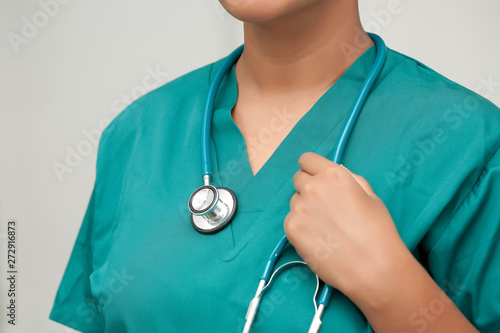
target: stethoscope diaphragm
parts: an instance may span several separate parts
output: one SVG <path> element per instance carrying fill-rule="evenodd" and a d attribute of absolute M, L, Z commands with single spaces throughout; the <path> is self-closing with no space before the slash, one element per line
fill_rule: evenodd
<path fill-rule="evenodd" d="M 189 209 L 191 212 L 191 218 L 193 226 L 196 230 L 204 234 L 212 234 L 222 230 L 225 226 L 231 222 L 235 214 L 237 206 L 237 200 L 235 195 L 230 189 L 222 187 L 217 188 L 211 185 L 203 185 L 193 192 L 189 200 Z"/>

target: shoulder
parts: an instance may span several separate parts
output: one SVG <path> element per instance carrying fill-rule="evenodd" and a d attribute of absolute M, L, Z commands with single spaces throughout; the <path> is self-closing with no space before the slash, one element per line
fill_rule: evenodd
<path fill-rule="evenodd" d="M 397 92 L 402 97 L 416 105 L 426 106 L 432 109 L 442 105 L 453 104 L 476 104 L 478 110 L 492 114 L 489 116 L 497 118 L 500 117 L 499 108 L 491 102 L 478 94 L 451 80 L 419 61 L 389 48 L 387 60 L 388 70 L 383 81 L 384 86 L 390 85 L 393 92 Z M 425 99 L 418 99 L 424 95 Z M 464 105 L 471 109 L 471 105 Z"/>
<path fill-rule="evenodd" d="M 119 131 L 129 131 L 137 128 L 138 123 L 144 123 L 159 117 L 172 117 L 177 113 L 181 113 L 181 109 L 185 109 L 189 111 L 186 104 L 187 100 L 193 102 L 198 101 L 208 88 L 210 74 L 213 64 L 209 64 L 183 75 L 145 94 L 130 104 L 120 113 L 116 116 L 103 132 L 102 136 L 102 140 L 106 138 L 114 132 Z"/>
<path fill-rule="evenodd" d="M 199 118 L 205 102 L 205 99 L 213 73 L 222 62 L 224 58 L 191 71 L 147 93 L 136 100 L 126 107 L 122 112 L 118 114 L 104 130 L 100 138 L 99 150 L 104 149 L 108 145 L 107 141 L 112 141 L 114 145 L 118 141 L 122 142 L 128 137 L 133 137 L 137 136 L 138 132 L 148 129 L 152 129 L 160 131 L 168 131 L 171 126 L 182 126 L 181 123 L 193 117 Z"/>
<path fill-rule="evenodd" d="M 133 102 L 114 118 L 101 134 L 98 145 L 96 169 L 96 183 L 115 179 L 118 184 L 125 175 L 125 170 L 136 161 L 148 161 L 154 154 L 163 153 L 169 149 L 184 149 L 186 137 L 193 136 L 199 133 L 201 121 L 193 121 L 193 119 L 201 119 L 206 97 L 213 72 L 223 60 L 222 59 L 189 72 L 145 94 Z"/>
<path fill-rule="evenodd" d="M 409 134 L 414 135 L 425 130 L 425 128 L 438 130 L 446 134 L 450 145 L 463 148 L 463 152 L 472 151 L 480 152 L 479 148 L 486 150 L 483 161 L 486 162 L 500 146 L 500 109 L 493 103 L 476 93 L 449 79 L 417 60 L 393 50 L 389 50 L 387 60 L 388 68 L 375 93 L 379 98 L 379 102 L 391 105 L 393 112 L 392 116 L 397 120 L 399 125 L 408 127 Z"/>
<path fill-rule="evenodd" d="M 456 83 L 416 60 L 389 49 L 386 65 L 359 118 L 360 124 L 372 141 L 365 141 L 367 147 L 357 148 L 356 153 L 368 160 L 372 159 L 377 162 L 359 167 L 359 174 L 365 173 L 397 222 L 403 237 L 408 237 L 408 244 L 416 244 L 422 240 L 417 237 L 432 228 L 438 231 L 435 214 L 439 211 L 454 212 L 484 176 L 498 161 L 498 151 L 500 144 L 500 111 L 498 107 L 476 93 Z M 447 222 L 443 214 L 440 221 L 444 226 Z"/>
<path fill-rule="evenodd" d="M 435 109 L 442 106 L 451 105 L 458 105 L 470 110 L 475 109 L 486 116 L 500 120 L 500 110 L 496 105 L 478 94 L 451 80 L 419 61 L 396 51 L 389 49 L 387 61 L 389 66 L 389 72 L 384 80 L 386 85 L 391 85 L 391 89 L 410 102 L 410 106 L 422 108 Z"/>

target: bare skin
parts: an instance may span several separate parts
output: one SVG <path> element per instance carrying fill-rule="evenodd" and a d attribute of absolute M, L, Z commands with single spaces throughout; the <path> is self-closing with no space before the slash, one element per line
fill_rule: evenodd
<path fill-rule="evenodd" d="M 300 255 L 323 281 L 341 291 L 354 302 L 364 314 L 376 332 L 414 332 L 416 327 L 411 325 L 411 317 L 415 312 L 428 311 L 429 307 L 437 302 L 443 308 L 438 316 L 429 316 L 425 332 L 478 332 L 413 256 L 404 244 L 386 207 L 373 191 L 368 182 L 363 178 L 319 155 L 312 153 L 304 153 L 299 160 L 300 169 L 293 178 L 296 193 L 292 197 L 290 203 L 291 209 L 284 222 L 285 231 L 290 242 Z M 319 260 L 311 260 L 317 257 L 318 239 L 335 245 L 335 250 Z"/>
<path fill-rule="evenodd" d="M 274 132 L 274 140 L 249 156 L 251 169 L 255 175 L 296 123 L 364 51 L 373 45 L 372 40 L 362 31 L 356 4 L 352 1 L 321 1 L 321 7 L 317 5 L 318 1 L 303 1 L 293 6 L 287 3 L 292 1 L 275 1 L 277 7 L 282 3 L 282 7 L 268 13 L 265 21 L 253 23 L 245 22 L 245 50 L 236 65 L 236 72 L 239 93 L 237 102 L 232 112 L 232 117 L 242 133 L 248 146 L 264 146 L 257 141 L 260 128 L 269 128 L 274 113 L 270 110 L 282 110 L 294 116 L 292 121 L 278 131 Z M 339 46 L 342 42 L 357 46 L 347 58 Z M 258 20 L 247 13 L 252 11 L 247 8 L 236 12 L 248 20 Z M 223 5 L 229 6 L 232 1 L 222 1 Z M 254 16 L 259 17 L 259 10 L 255 9 Z M 291 8 L 290 13 L 286 15 L 286 8 Z M 269 4 L 261 4 L 259 8 L 263 8 Z"/>
<path fill-rule="evenodd" d="M 304 153 L 299 160 L 300 169 L 293 179 L 296 191 L 290 201 L 290 213 L 285 217 L 284 228 L 288 238 L 299 254 L 322 280 L 341 291 L 355 303 L 364 314 L 376 332 L 414 332 L 409 319 L 413 313 L 440 299 L 445 305 L 442 313 L 428 322 L 427 332 L 478 332 L 406 248 L 387 209 L 364 178 L 314 153 Z M 274 134 L 274 140 L 253 151 L 249 159 L 253 174 L 257 173 L 295 124 L 364 51 L 373 45 L 368 36 L 362 32 L 356 0 L 220 0 L 221 4 L 234 16 L 244 22 L 245 50 L 236 65 L 238 88 L 238 100 L 231 114 L 249 147 L 258 139 L 259 129 L 271 127 L 273 111 L 283 108 L 294 116 L 294 120 Z M 320 238 L 338 245 L 338 250 L 333 252 L 316 264 L 312 260 Z M 356 47 L 348 57 L 341 48 L 342 43 Z"/>

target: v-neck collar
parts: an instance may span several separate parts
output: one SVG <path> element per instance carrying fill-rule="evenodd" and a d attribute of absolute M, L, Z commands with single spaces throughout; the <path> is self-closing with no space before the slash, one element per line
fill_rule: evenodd
<path fill-rule="evenodd" d="M 245 235 L 257 221 L 253 218 L 249 221 L 242 221 L 237 216 L 252 214 L 256 218 L 267 209 L 279 192 L 288 184 L 290 196 L 294 193 L 292 179 L 294 174 L 299 170 L 298 159 L 304 152 L 314 152 L 331 159 L 337 137 L 340 133 L 343 123 L 370 68 L 375 57 L 375 47 L 371 47 L 360 56 L 336 82 L 325 92 L 313 106 L 296 124 L 254 177 L 248 158 L 244 137 L 231 116 L 231 111 L 237 100 L 238 90 L 234 64 L 223 79 L 216 98 L 212 123 L 212 162 L 214 166 L 213 185 L 231 188 L 238 198 L 238 210 L 231 226 L 236 246 Z M 286 114 L 274 112 L 279 121 L 287 121 Z M 213 68 L 212 77 L 217 69 Z"/>

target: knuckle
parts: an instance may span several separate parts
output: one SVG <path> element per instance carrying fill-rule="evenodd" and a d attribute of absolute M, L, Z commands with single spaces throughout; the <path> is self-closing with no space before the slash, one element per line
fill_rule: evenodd
<path fill-rule="evenodd" d="M 300 226 L 299 225 L 296 218 L 294 218 L 293 213 L 289 213 L 285 219 L 284 223 L 284 227 L 285 233 L 286 234 L 288 238 L 293 238 L 299 232 L 298 230 Z"/>
<path fill-rule="evenodd" d="M 294 193 L 291 198 L 290 201 L 290 209 L 293 209 L 293 207 L 298 199 L 298 193 Z"/>
<path fill-rule="evenodd" d="M 303 215 L 307 215 L 309 209 L 308 205 L 303 201 L 305 200 L 298 200 L 298 199 L 297 195 L 294 199 L 292 196 L 292 200 L 290 202 L 290 211 L 296 215 L 302 216 Z"/>
<path fill-rule="evenodd" d="M 307 214 L 308 210 L 308 206 L 302 202 L 298 202 L 295 206 L 294 208 L 295 212 L 299 213 L 299 214 L 303 215 Z"/>
<path fill-rule="evenodd" d="M 340 176 L 339 175 L 338 168 L 337 168 L 334 166 L 327 166 L 324 171 L 325 175 L 331 178 L 336 179 Z"/>
<path fill-rule="evenodd" d="M 313 183 L 312 182 L 308 182 L 303 185 L 303 189 L 302 191 L 306 194 L 313 194 L 315 191 L 315 187 Z"/>

